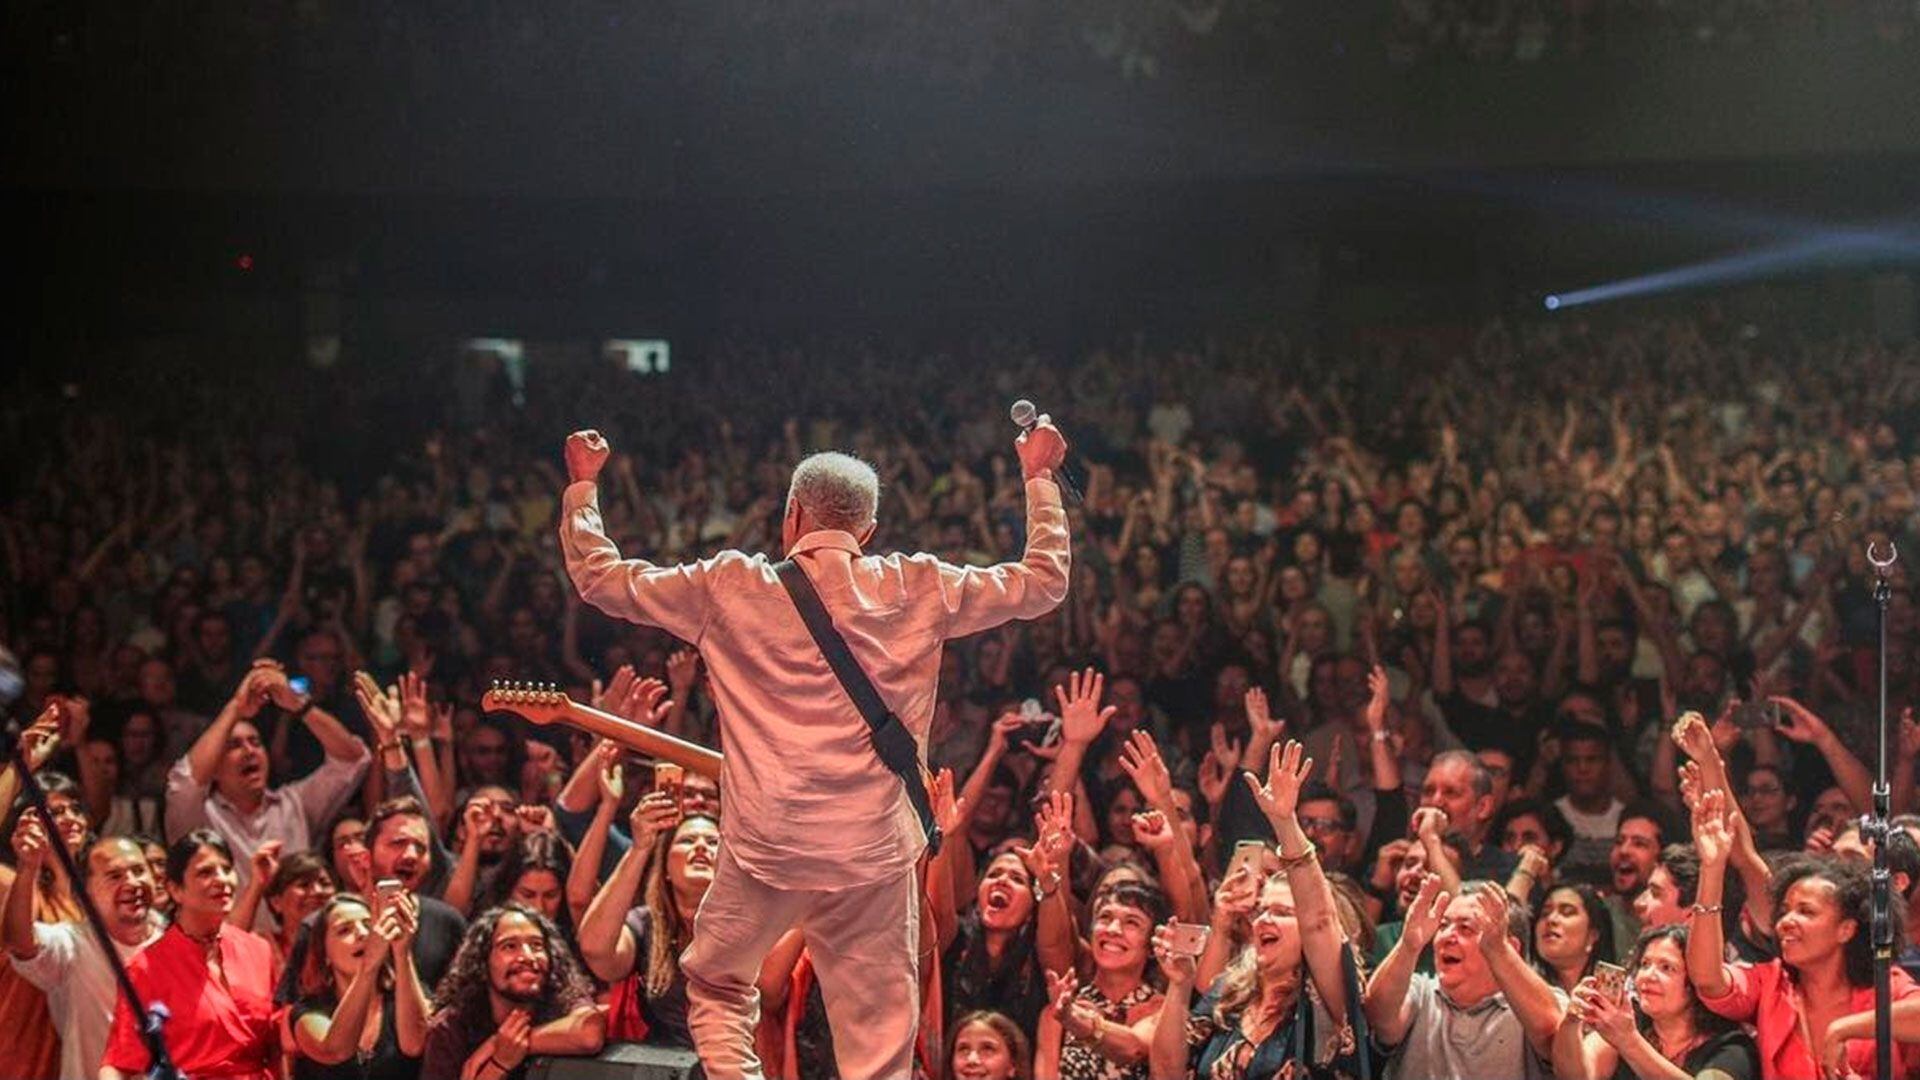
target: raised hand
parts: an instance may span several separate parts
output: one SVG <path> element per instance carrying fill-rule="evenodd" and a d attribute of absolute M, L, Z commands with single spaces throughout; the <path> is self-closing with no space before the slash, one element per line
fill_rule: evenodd
<path fill-rule="evenodd" d="M 635 681 L 623 701 L 619 703 L 619 714 L 634 722 L 654 727 L 660 727 L 673 707 L 673 701 L 668 698 L 668 686 L 658 679 L 644 678 Z"/>
<path fill-rule="evenodd" d="M 1724 868 L 1732 853 L 1735 835 L 1735 823 L 1740 811 L 1729 804 L 1726 792 L 1718 788 L 1702 793 L 1692 819 L 1692 828 L 1697 854 L 1703 866 Z"/>
<path fill-rule="evenodd" d="M 60 746 L 60 715 L 57 701 L 49 701 L 33 722 L 20 736 L 20 742 L 30 770 L 37 771 L 51 759 Z"/>
<path fill-rule="evenodd" d="M 591 706 L 604 711 L 619 713 L 636 680 L 635 670 L 631 664 L 623 664 L 616 669 L 612 677 L 604 686 L 596 679 L 593 684 L 590 699 Z"/>
<path fill-rule="evenodd" d="M 944 768 L 933 774 L 928 786 L 928 793 L 936 824 L 944 835 L 951 836 L 956 834 L 966 820 L 966 799 L 955 794 L 955 779 L 952 770 Z"/>
<path fill-rule="evenodd" d="M 1270 821 L 1276 821 L 1293 816 L 1301 789 L 1311 777 L 1312 759 L 1303 757 L 1304 747 L 1298 741 L 1288 740 L 1284 747 L 1276 746 L 1270 750 L 1267 779 L 1264 784 L 1250 773 L 1246 778 L 1256 803 Z"/>
<path fill-rule="evenodd" d="M 1264 689 L 1256 686 L 1246 690 L 1243 703 L 1250 730 L 1250 739 L 1254 744 L 1271 743 L 1278 740 L 1285 732 L 1286 724 L 1284 720 L 1276 720 L 1271 716 L 1268 699 Z"/>
<path fill-rule="evenodd" d="M 1718 757 L 1714 738 L 1701 714 L 1695 711 L 1688 711 L 1675 720 L 1671 732 L 1671 737 L 1675 743 L 1687 756 L 1695 761 L 1706 760 L 1709 756 Z"/>
<path fill-rule="evenodd" d="M 49 854 L 48 834 L 38 809 L 22 810 L 10 841 L 16 857 L 16 866 L 22 876 L 38 868 Z"/>
<path fill-rule="evenodd" d="M 1427 874 L 1423 879 L 1416 894 L 1404 915 L 1402 938 L 1417 948 L 1423 948 L 1433 940 L 1451 897 L 1442 888 L 1438 875 Z"/>
<path fill-rule="evenodd" d="M 681 817 L 679 801 L 669 791 L 653 791 L 639 799 L 629 816 L 629 826 L 634 846 L 643 849 L 650 847 L 658 837 L 677 826 Z"/>
<path fill-rule="evenodd" d="M 1003 756 L 1009 748 L 1011 738 L 1026 726 L 1026 718 L 1017 711 L 1009 711 L 1002 714 L 993 721 L 989 728 L 986 756 L 993 757 Z"/>
<path fill-rule="evenodd" d="M 1063 436 L 1052 424 L 1048 414 L 1041 414 L 1032 428 L 1022 432 L 1016 439 L 1016 450 L 1025 480 L 1054 475 L 1064 462 L 1067 446 Z"/>
<path fill-rule="evenodd" d="M 1520 848 L 1518 872 L 1526 874 L 1534 883 L 1543 882 L 1552 863 L 1547 854 L 1539 845 L 1525 844 Z"/>
<path fill-rule="evenodd" d="M 1170 984 L 1188 985 L 1194 982 L 1197 976 L 1197 957 L 1176 952 L 1170 947 L 1172 935 L 1172 922 L 1167 922 L 1156 928 L 1152 936 L 1153 952 L 1159 968 Z"/>
<path fill-rule="evenodd" d="M 386 940 L 396 953 L 410 948 L 419 926 L 418 898 L 413 894 L 404 890 L 390 895 L 391 899 L 384 903 L 376 920 L 376 928 L 380 936 Z"/>
<path fill-rule="evenodd" d="M 540 804 L 524 803 L 514 808 L 514 812 L 524 834 L 539 832 L 558 833 L 558 826 L 550 807 Z"/>
<path fill-rule="evenodd" d="M 1369 672 L 1368 681 L 1370 696 L 1363 712 L 1364 722 L 1370 732 L 1378 732 L 1386 729 L 1388 708 L 1390 701 L 1390 683 L 1384 667 L 1380 665 L 1374 665 Z"/>
<path fill-rule="evenodd" d="M 1482 889 L 1472 894 L 1475 907 L 1474 924 L 1478 931 L 1478 944 L 1482 952 L 1490 957 L 1498 955 L 1503 950 L 1512 950 L 1512 942 L 1508 935 L 1508 911 L 1509 907 L 1507 895 L 1502 889 Z"/>
<path fill-rule="evenodd" d="M 280 865 L 280 855 L 283 849 L 283 840 L 269 840 L 262 843 L 251 856 L 250 863 L 253 879 L 264 884 L 270 881 Z"/>
<path fill-rule="evenodd" d="M 1154 740 L 1145 730 L 1135 730 L 1121 751 L 1120 764 L 1150 807 L 1166 807 L 1172 805 L 1172 779 Z"/>
<path fill-rule="evenodd" d="M 1262 883 L 1260 875 L 1246 863 L 1231 870 L 1216 889 L 1210 914 L 1217 932 L 1229 930 L 1251 916 Z"/>
<path fill-rule="evenodd" d="M 681 649 L 674 652 L 668 657 L 666 665 L 668 684 L 673 698 L 684 700 L 693 686 L 697 676 L 700 655 L 694 649 Z"/>
<path fill-rule="evenodd" d="M 1697 813 L 1700 797 L 1706 789 L 1706 784 L 1703 771 L 1697 762 L 1689 761 L 1681 765 L 1679 773 L 1679 789 L 1683 804 L 1690 814 Z"/>
<path fill-rule="evenodd" d="M 1238 760 L 1238 749 L 1234 748 L 1231 757 L 1222 757 L 1219 753 L 1209 750 L 1198 766 L 1197 784 L 1203 797 L 1211 808 L 1218 809 L 1226 797 Z"/>
<path fill-rule="evenodd" d="M 1776 695 L 1768 699 L 1781 708 L 1780 719 L 1775 729 L 1785 737 L 1795 742 L 1805 744 L 1818 744 L 1832 738 L 1831 728 L 1820 717 L 1795 699 L 1782 695 Z"/>
<path fill-rule="evenodd" d="M 573 433 L 567 438 L 564 448 L 564 456 L 570 482 L 595 481 L 611 453 L 609 443 L 598 431 L 589 429 Z"/>
<path fill-rule="evenodd" d="M 397 694 L 384 693 L 370 674 L 363 670 L 354 672 L 352 683 L 355 696 L 375 738 L 376 745 L 385 744 L 394 739 L 403 720 L 403 710 Z"/>
<path fill-rule="evenodd" d="M 1148 810 L 1132 815 L 1131 820 L 1135 841 L 1152 854 L 1170 849 L 1179 842 L 1180 838 L 1165 815 L 1160 810 Z"/>
<path fill-rule="evenodd" d="M 1100 707 L 1099 703 L 1104 692 L 1104 675 L 1090 667 L 1080 673 L 1070 673 L 1067 687 L 1055 687 L 1056 697 L 1060 706 L 1061 729 L 1063 742 L 1083 746 L 1091 744 L 1118 709 L 1113 706 Z"/>
<path fill-rule="evenodd" d="M 426 681 L 423 676 L 412 671 L 406 671 L 400 675 L 397 686 L 400 707 L 402 731 L 410 738 L 425 739 L 431 735 L 432 717 Z"/>
<path fill-rule="evenodd" d="M 1618 1051 L 1629 1044 L 1636 1029 L 1636 1016 L 1630 1003 L 1623 997 L 1616 998 L 1603 992 L 1590 975 L 1578 984 L 1572 994 L 1572 1006 L 1578 1019 L 1587 1025 Z"/>
<path fill-rule="evenodd" d="M 593 748 L 595 778 L 600 800 L 604 806 L 617 806 L 624 796 L 624 770 L 622 760 L 622 748 L 609 740 L 601 739 Z"/>

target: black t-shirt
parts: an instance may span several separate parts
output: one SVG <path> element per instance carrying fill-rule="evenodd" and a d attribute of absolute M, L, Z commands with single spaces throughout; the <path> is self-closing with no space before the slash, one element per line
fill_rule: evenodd
<path fill-rule="evenodd" d="M 943 958 L 943 979 L 948 1013 L 955 1016 L 979 1009 L 998 1010 L 1016 1022 L 1031 1040 L 1035 1035 L 1039 1017 L 1047 1002 L 1046 987 L 1034 949 L 1032 924 L 1016 935 L 993 967 L 988 957 L 985 934 L 976 911 L 961 922 L 959 933 Z"/>
<path fill-rule="evenodd" d="M 638 979 L 643 1016 L 648 1025 L 647 1044 L 693 1049 L 688 1017 L 687 983 L 684 975 L 677 972 L 662 994 L 655 996 L 646 991 L 646 979 L 651 947 L 652 918 L 650 909 L 642 905 L 630 909 L 625 924 L 635 939 L 635 975 Z"/>
<path fill-rule="evenodd" d="M 419 925 L 411 950 L 421 983 L 430 999 L 457 951 L 466 928 L 466 920 L 451 906 L 430 897 L 419 896 Z M 300 999 L 297 986 L 298 974 L 305 962 L 307 945 L 317 913 L 305 920 L 298 932 L 275 996 L 276 1004 L 294 1004 Z"/>
<path fill-rule="evenodd" d="M 1697 1076 L 1710 1069 L 1723 1073 L 1732 1080 L 1756 1080 L 1761 1074 L 1758 1052 L 1753 1039 L 1740 1029 L 1732 1029 L 1711 1037 L 1684 1056 L 1681 1067 L 1688 1075 Z M 1639 1080 L 1638 1075 L 1623 1061 L 1619 1061 L 1612 1080 Z"/>
<path fill-rule="evenodd" d="M 419 1073 L 422 1059 L 406 1056 L 399 1050 L 395 1028 L 394 992 L 390 989 L 382 993 L 381 1030 L 375 1046 L 364 1058 L 357 1054 L 345 1062 L 330 1067 L 299 1054 L 296 1047 L 293 1080 L 413 1080 Z M 292 1023 L 295 1027 L 306 1014 L 316 1012 L 330 1016 L 338 1005 L 331 994 L 323 998 L 303 1000 L 292 1008 Z"/>

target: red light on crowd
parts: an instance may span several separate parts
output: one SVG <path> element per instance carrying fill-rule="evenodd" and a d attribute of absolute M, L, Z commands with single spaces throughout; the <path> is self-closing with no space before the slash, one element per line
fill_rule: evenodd
<path fill-rule="evenodd" d="M 255 263 L 254 258 L 250 253 L 242 253 L 236 257 L 235 262 L 236 267 L 243 272 L 251 272 L 254 268 Z"/>

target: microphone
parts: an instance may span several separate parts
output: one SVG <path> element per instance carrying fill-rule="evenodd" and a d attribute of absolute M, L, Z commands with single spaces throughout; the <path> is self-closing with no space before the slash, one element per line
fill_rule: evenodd
<path fill-rule="evenodd" d="M 1078 467 L 1073 454 L 1069 451 L 1056 471 L 1063 493 L 1076 503 L 1083 502 L 1083 471 Z M 1014 402 L 1010 410 L 1010 420 L 1024 431 L 1030 431 L 1043 418 L 1031 400 L 1023 398 Z"/>

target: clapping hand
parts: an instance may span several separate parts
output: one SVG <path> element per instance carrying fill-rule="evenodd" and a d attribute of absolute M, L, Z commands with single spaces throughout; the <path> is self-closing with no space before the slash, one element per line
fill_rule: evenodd
<path fill-rule="evenodd" d="M 1415 947 L 1423 949 L 1432 942 L 1451 898 L 1441 887 L 1438 875 L 1428 874 L 1423 879 L 1416 894 L 1404 915 L 1402 937 Z"/>
<path fill-rule="evenodd" d="M 1474 892 L 1472 896 L 1475 908 L 1473 919 L 1478 932 L 1478 946 L 1490 958 L 1498 955 L 1503 950 L 1512 950 L 1512 942 L 1508 934 L 1508 897 L 1504 890 L 1496 888 L 1485 888 Z"/>

